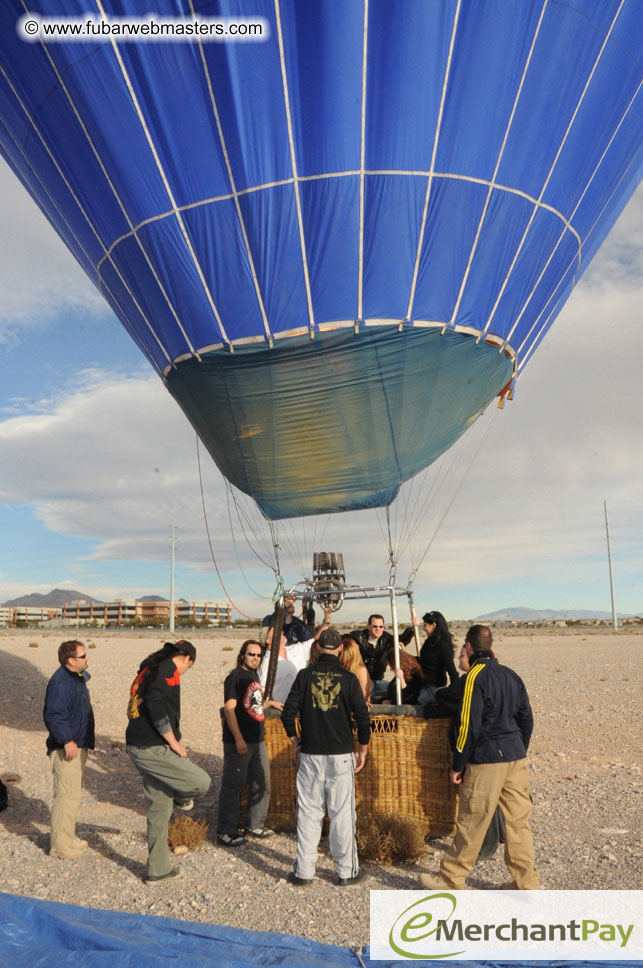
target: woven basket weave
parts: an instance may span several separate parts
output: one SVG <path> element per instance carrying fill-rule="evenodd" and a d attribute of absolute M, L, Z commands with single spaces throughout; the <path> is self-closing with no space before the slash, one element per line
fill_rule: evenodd
<path fill-rule="evenodd" d="M 356 801 L 360 820 L 375 813 L 393 814 L 409 819 L 421 826 L 425 835 L 442 836 L 451 834 L 455 828 L 457 801 L 455 788 L 449 781 L 451 754 L 449 743 L 449 719 L 425 720 L 408 715 L 371 715 L 371 739 L 365 767 L 356 776 Z M 266 716 L 265 739 L 271 766 L 271 799 L 267 825 L 275 829 L 290 830 L 295 829 L 295 771 L 292 759 L 291 744 L 279 719 Z"/>

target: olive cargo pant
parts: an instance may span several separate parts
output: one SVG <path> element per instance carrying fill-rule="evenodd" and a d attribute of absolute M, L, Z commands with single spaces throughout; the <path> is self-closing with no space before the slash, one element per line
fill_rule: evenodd
<path fill-rule="evenodd" d="M 148 802 L 147 813 L 148 876 L 160 876 L 168 873 L 172 867 L 168 845 L 168 825 L 176 799 L 182 801 L 205 794 L 210 787 L 210 778 L 206 772 L 187 758 L 179 757 L 166 745 L 143 748 L 127 746 L 127 751 L 134 765 L 142 776 L 144 792 Z"/>

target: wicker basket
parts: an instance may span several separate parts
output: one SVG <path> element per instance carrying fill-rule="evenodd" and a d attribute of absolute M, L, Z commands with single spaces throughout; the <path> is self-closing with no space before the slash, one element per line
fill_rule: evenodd
<path fill-rule="evenodd" d="M 376 813 L 393 814 L 410 819 L 421 826 L 425 835 L 440 836 L 451 834 L 455 828 L 457 801 L 455 787 L 448 781 L 451 758 L 448 719 L 427 720 L 388 711 L 384 715 L 371 714 L 371 741 L 365 767 L 356 777 L 356 802 L 360 819 Z M 279 718 L 266 715 L 265 740 L 271 764 L 271 799 L 267 824 L 273 828 L 290 831 L 295 828 L 295 771 L 292 759 L 291 745 Z"/>

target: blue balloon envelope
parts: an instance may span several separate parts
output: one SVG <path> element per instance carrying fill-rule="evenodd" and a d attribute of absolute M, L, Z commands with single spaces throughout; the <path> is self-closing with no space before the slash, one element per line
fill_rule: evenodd
<path fill-rule="evenodd" d="M 80 0 L 40 0 L 38 14 L 26 19 L 20 0 L 5 0 L 0 11 L 0 150 L 178 401 L 224 475 L 274 518 L 389 504 L 403 483 L 445 451 L 526 365 L 641 177 L 643 5 L 639 0 L 475 0 L 406 0 L 400 7 L 387 0 L 288 0 L 212 3 L 156 0 L 152 19 L 158 28 L 154 44 L 102 33 Z M 222 17 L 242 17 L 262 30 L 251 39 L 218 41 L 195 30 L 195 22 L 206 26 L 215 12 Z M 54 40 L 43 31 L 47 17 L 79 17 L 75 42 Z M 141 13 L 135 0 L 104 0 L 112 26 Z M 172 21 L 180 37 L 158 42 L 160 24 Z"/>

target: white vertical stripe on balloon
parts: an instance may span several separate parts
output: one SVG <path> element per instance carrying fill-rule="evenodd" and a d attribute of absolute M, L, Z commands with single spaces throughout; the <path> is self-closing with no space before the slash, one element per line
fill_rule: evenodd
<path fill-rule="evenodd" d="M 300 246 L 309 318 L 309 327 L 311 338 L 315 336 L 315 324 L 305 238 L 299 184 L 299 180 L 292 125 L 292 121 L 288 83 L 285 60 L 283 36 L 280 11 L 279 0 L 274 0 L 278 39 L 279 52 L 288 134 L 296 209 L 298 222 Z"/>
<path fill-rule="evenodd" d="M 622 0 L 606 34 L 598 54 L 587 79 L 582 92 L 557 151 L 556 155 L 538 197 L 538 202 L 541 201 L 553 174 L 563 149 L 585 97 L 588 89 L 621 11 L 625 0 Z M 490 314 L 484 328 L 485 333 L 491 324 L 503 295 L 515 268 L 516 264 L 532 225 L 538 210 L 535 206 L 524 231 Z"/>
<path fill-rule="evenodd" d="M 456 35 L 462 0 L 458 0 L 453 22 L 439 108 L 426 191 L 421 221 L 419 237 L 406 316 L 411 321 L 420 261 L 424 238 L 428 208 L 431 193 L 433 177 L 443 115 Z"/>
<path fill-rule="evenodd" d="M 251 274 L 266 336 L 272 346 L 272 336 L 263 299 L 245 223 L 240 205 L 238 193 L 220 118 L 215 96 L 202 42 L 198 40 L 198 45 L 209 94 L 216 125 L 232 192 L 232 196 L 235 206 L 245 249 L 247 254 Z M 196 19 L 193 0 L 190 0 L 190 8 L 193 18 Z"/>

